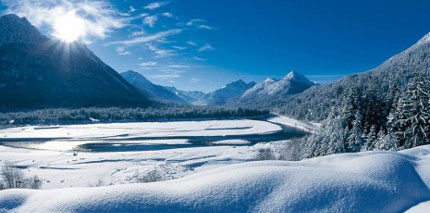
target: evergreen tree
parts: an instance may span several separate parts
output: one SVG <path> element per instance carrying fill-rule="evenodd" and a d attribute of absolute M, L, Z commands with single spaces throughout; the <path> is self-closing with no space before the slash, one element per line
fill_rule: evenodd
<path fill-rule="evenodd" d="M 352 129 L 348 132 L 349 134 L 346 140 L 347 141 L 346 146 L 346 150 L 349 152 L 356 152 L 360 151 L 360 150 L 363 145 L 364 141 L 362 135 L 363 135 L 362 122 L 362 116 L 361 111 L 357 110 L 355 115 L 355 119 L 353 123 Z"/>
<path fill-rule="evenodd" d="M 363 151 L 372 150 L 373 150 L 375 144 L 378 138 L 378 134 L 375 125 L 372 125 L 366 138 L 366 142 L 362 149 Z"/>
<path fill-rule="evenodd" d="M 360 109 L 361 102 L 359 90 L 357 85 L 355 84 L 354 84 L 347 88 L 347 90 L 348 90 L 346 98 L 343 103 L 342 110 L 342 120 L 343 118 L 345 124 L 345 128 L 349 130 L 353 127 L 353 123 L 355 119 L 355 115 Z"/>
<path fill-rule="evenodd" d="M 429 135 L 429 121 L 430 117 L 429 112 L 429 96 L 430 94 L 428 77 L 422 72 L 418 72 L 414 78 L 412 78 L 408 85 L 405 93 L 401 103 L 401 107 L 399 112 L 397 112 L 400 119 L 397 120 L 395 127 L 400 127 L 397 131 L 403 131 L 403 137 L 401 137 L 401 144 L 399 144 L 405 148 L 410 148 L 428 143 Z"/>
<path fill-rule="evenodd" d="M 387 135 L 381 134 L 376 143 L 375 144 L 374 150 L 391 151 L 398 151 L 398 142 L 395 135 L 388 133 Z"/>

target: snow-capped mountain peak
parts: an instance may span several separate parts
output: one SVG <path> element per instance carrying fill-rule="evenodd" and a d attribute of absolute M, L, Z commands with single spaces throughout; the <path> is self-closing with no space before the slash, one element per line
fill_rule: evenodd
<path fill-rule="evenodd" d="M 307 79 L 306 77 L 299 73 L 295 71 L 292 71 L 287 74 L 287 76 L 282 80 L 287 81 L 294 81 L 309 85 L 311 86 L 315 84 L 315 82 L 313 82 Z"/>
<path fill-rule="evenodd" d="M 276 81 L 275 79 L 269 77 L 265 79 L 264 82 L 267 83 L 272 83 Z"/>
<path fill-rule="evenodd" d="M 301 92 L 316 84 L 308 79 L 300 73 L 294 71 L 290 71 L 282 80 L 277 80 L 270 78 L 268 78 L 264 81 L 257 84 L 253 87 L 244 93 L 239 101 L 239 104 L 251 102 L 259 102 L 261 103 L 263 99 L 272 98 L 281 98 L 288 95 L 295 94 Z"/>

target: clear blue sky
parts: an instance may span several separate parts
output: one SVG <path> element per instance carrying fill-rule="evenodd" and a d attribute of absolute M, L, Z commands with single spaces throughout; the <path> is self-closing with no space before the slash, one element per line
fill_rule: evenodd
<path fill-rule="evenodd" d="M 103 36 L 92 34 L 86 39 L 90 48 L 108 64 L 120 72 L 130 70 L 139 71 L 155 83 L 175 86 L 181 89 L 210 91 L 220 87 L 229 82 L 239 79 L 260 81 L 268 77 L 281 78 L 291 70 L 297 71 L 316 81 L 327 82 L 347 74 L 366 71 L 380 64 L 386 59 L 410 46 L 430 31 L 430 1 L 422 0 L 368 0 L 352 1 L 330 0 L 321 1 L 317 0 L 203 0 L 170 0 L 157 2 L 140 0 L 114 0 L 94 7 L 102 11 L 104 6 L 110 8 L 112 14 L 103 15 L 121 21 L 122 26 L 108 26 L 108 23 L 95 23 L 102 25 L 108 29 Z M 30 16 L 30 21 L 37 19 L 16 2 L 39 2 L 43 0 L 0 0 L 8 11 Z M 41 26 L 49 36 L 49 27 L 42 26 L 46 22 L 41 21 Z M 83 2 L 79 0 L 65 0 L 71 4 Z M 44 7 L 56 7 L 52 4 Z"/>

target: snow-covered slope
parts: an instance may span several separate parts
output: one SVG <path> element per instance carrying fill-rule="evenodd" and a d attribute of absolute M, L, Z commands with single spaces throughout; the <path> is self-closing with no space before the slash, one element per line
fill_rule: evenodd
<path fill-rule="evenodd" d="M 280 80 L 269 78 L 262 82 L 257 84 L 245 92 L 238 101 L 239 106 L 240 105 L 252 103 L 258 103 L 258 105 L 263 105 L 274 100 L 282 99 L 281 100 L 290 95 L 299 93 L 317 84 L 309 80 L 298 72 L 292 71 L 286 76 Z"/>
<path fill-rule="evenodd" d="M 164 88 L 172 92 L 182 99 L 189 103 L 193 105 L 203 105 L 201 102 L 203 101 L 207 94 L 203 92 L 199 91 L 186 91 L 178 90 L 177 88 L 173 87 L 166 87 L 168 86 L 164 87 Z"/>
<path fill-rule="evenodd" d="M 222 167 L 193 174 L 180 179 L 162 182 L 122 185 L 94 188 L 67 188 L 51 190 L 8 190 L 0 192 L 0 207 L 3 211 L 28 212 L 133 212 L 141 211 L 150 212 L 307 212 L 402 212 L 423 202 L 430 200 L 430 146 L 423 146 L 397 153 L 385 152 L 369 152 L 354 154 L 344 154 L 322 157 L 296 162 L 269 161 L 263 162 L 251 162 Z"/>
<path fill-rule="evenodd" d="M 166 102 L 171 103 L 179 104 L 184 105 L 182 104 L 187 104 L 187 102 L 183 100 L 174 93 L 162 86 L 154 84 L 139 73 L 132 70 L 121 73 L 121 76 L 125 79 L 131 84 L 140 90 L 143 94 L 152 99 L 156 101 Z"/>
<path fill-rule="evenodd" d="M 220 106 L 235 102 L 239 99 L 244 92 L 251 88 L 255 85 L 255 82 L 251 82 L 247 83 L 242 80 L 237 80 L 226 85 L 220 89 L 216 90 L 213 92 L 209 93 L 205 99 L 205 101 L 206 105 L 213 106 Z"/>
<path fill-rule="evenodd" d="M 379 66 L 367 72 L 350 75 L 328 84 L 313 87 L 301 93 L 289 97 L 282 102 L 276 103 L 280 107 L 279 112 L 292 117 L 300 119 L 306 119 L 319 122 L 327 118 L 333 107 L 337 107 L 343 104 L 343 100 L 348 96 L 349 89 L 353 86 L 357 87 L 363 97 L 365 96 L 376 95 L 382 100 L 387 101 L 391 100 L 393 95 L 404 91 L 410 79 L 416 76 L 416 71 L 423 71 L 427 74 L 430 73 L 430 33 L 428 33 L 411 47 L 388 59 Z M 394 103 L 387 102 L 386 105 L 390 106 Z"/>

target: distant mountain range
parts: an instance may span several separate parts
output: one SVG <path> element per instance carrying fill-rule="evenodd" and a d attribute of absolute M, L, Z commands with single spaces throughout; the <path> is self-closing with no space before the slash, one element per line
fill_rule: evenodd
<path fill-rule="evenodd" d="M 118 106 L 131 105 L 146 106 L 153 103 L 126 81 L 114 70 L 103 62 L 84 45 L 78 42 L 67 44 L 44 36 L 24 18 L 20 18 L 15 15 L 0 16 L 0 107 L 27 107 L 60 106 Z"/>
<path fill-rule="evenodd" d="M 302 92 L 315 84 L 296 72 L 291 72 L 282 80 L 269 79 L 260 83 L 251 82 L 247 83 L 242 80 L 232 82 L 217 90 L 207 93 L 196 91 L 182 91 L 172 87 L 167 87 L 154 84 L 137 72 L 129 71 L 120 74 L 103 62 L 83 44 L 78 42 L 66 43 L 45 37 L 32 25 L 25 18 L 21 18 L 15 15 L 0 16 L 0 107 L 24 107 L 65 106 L 69 107 L 92 106 L 145 106 L 157 103 L 170 103 L 182 105 L 190 104 L 194 105 L 211 106 L 269 106 L 273 100 L 283 100 L 290 95 Z"/>
<path fill-rule="evenodd" d="M 204 106 L 223 106 L 228 104 L 226 103 L 235 103 L 245 91 L 251 88 L 255 85 L 255 82 L 245 83 L 242 79 L 228 84 L 222 88 L 209 93 L 206 93 L 198 91 L 183 91 L 173 87 L 162 86 L 154 84 L 148 80 L 141 74 L 137 72 L 133 71 L 122 72 L 121 75 L 125 79 L 131 84 L 138 88 L 141 92 L 143 94 L 149 97 L 153 100 L 159 101 L 167 103 L 184 104 L 188 104 Z"/>
<path fill-rule="evenodd" d="M 236 103 L 238 105 L 247 105 L 251 104 L 261 106 L 270 106 L 270 103 L 277 100 L 284 99 L 294 94 L 300 93 L 313 86 L 318 84 L 309 80 L 298 72 L 292 71 L 286 75 L 283 79 L 279 80 L 268 78 L 264 81 L 257 84 L 243 93 Z"/>
<path fill-rule="evenodd" d="M 241 96 L 244 93 L 249 89 L 253 87 L 256 83 L 254 82 L 246 83 L 242 80 L 238 80 L 233 82 L 226 85 L 220 89 L 216 90 L 213 92 L 209 93 L 204 97 L 204 101 L 205 105 L 214 106 L 234 105 L 238 100 Z"/>
<path fill-rule="evenodd" d="M 165 103 L 173 103 L 182 105 L 187 104 L 188 104 L 188 102 L 184 100 L 170 90 L 162 86 L 154 84 L 145 78 L 144 76 L 137 72 L 133 71 L 130 71 L 132 70 L 121 73 L 120 75 L 131 84 L 140 90 L 141 93 L 146 96 L 155 101 L 157 101 Z"/>
<path fill-rule="evenodd" d="M 205 93 L 196 91 L 188 92 L 179 90 L 173 87 L 165 87 L 177 95 L 182 99 L 193 105 L 224 106 L 259 106 L 257 107 L 269 106 L 273 100 L 282 100 L 294 94 L 300 93 L 313 86 L 317 85 L 317 83 L 310 81 L 305 77 L 297 72 L 293 71 L 281 80 L 277 80 L 269 78 L 260 83 L 251 82 L 247 83 L 242 80 L 238 80 L 228 84 L 223 87 L 222 88 L 209 93 Z"/>

